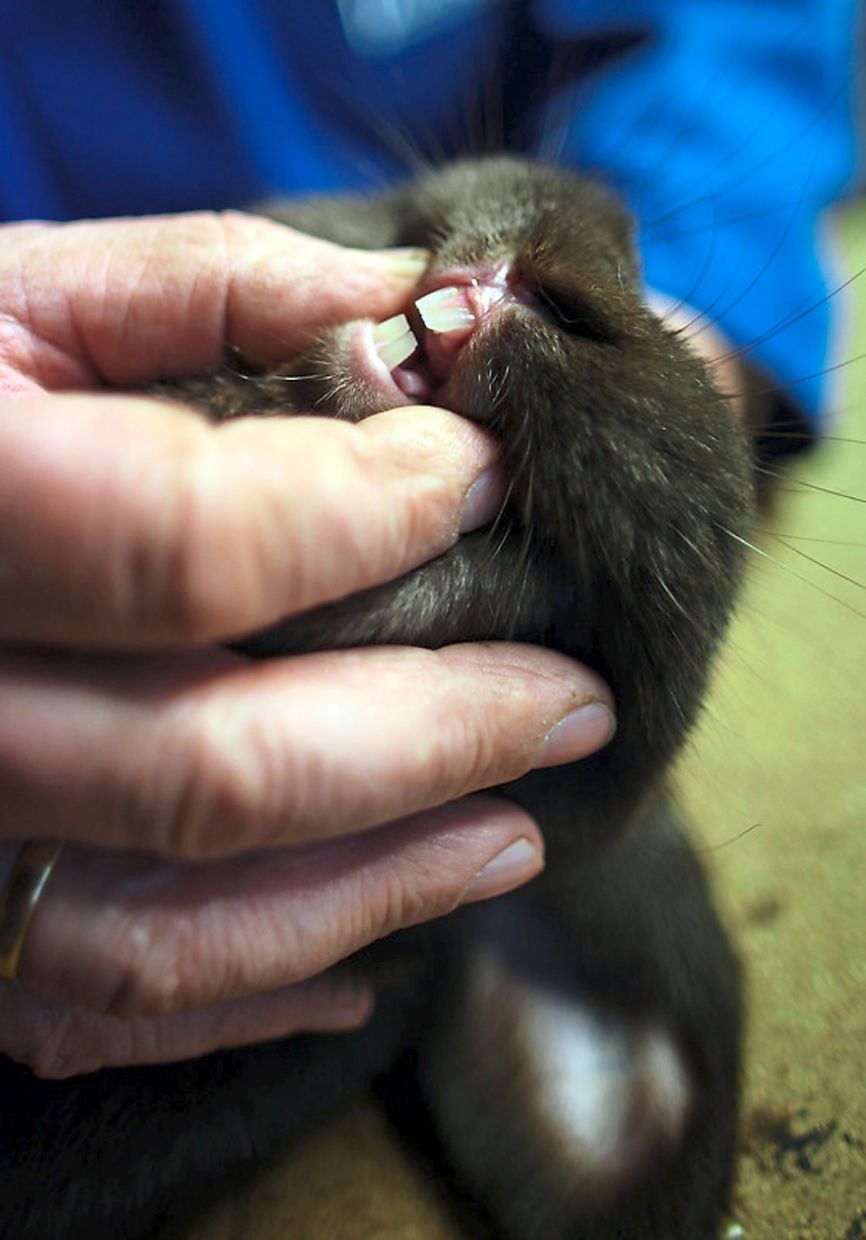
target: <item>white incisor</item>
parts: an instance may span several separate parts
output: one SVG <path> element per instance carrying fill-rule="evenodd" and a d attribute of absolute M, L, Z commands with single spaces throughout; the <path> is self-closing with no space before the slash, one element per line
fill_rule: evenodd
<path fill-rule="evenodd" d="M 467 303 L 465 290 L 457 287 L 446 287 L 434 291 L 418 299 L 415 304 L 423 323 L 430 331 L 440 334 L 472 327 L 475 323 L 475 316 Z"/>
<path fill-rule="evenodd" d="M 373 343 L 380 358 L 388 370 L 392 370 L 408 359 L 417 350 L 418 344 L 405 315 L 399 314 L 373 327 L 372 334 Z"/>

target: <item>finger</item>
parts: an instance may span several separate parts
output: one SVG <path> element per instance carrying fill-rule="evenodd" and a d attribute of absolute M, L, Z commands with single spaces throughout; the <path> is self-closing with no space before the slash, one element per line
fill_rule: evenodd
<path fill-rule="evenodd" d="M 67 848 L 57 864 L 31 922 L 19 965 L 20 984 L 35 996 L 125 1018 L 166 1016 L 269 991 L 309 979 L 380 937 L 451 911 L 462 900 L 479 900 L 509 890 L 540 871 L 543 850 L 537 829 L 523 809 L 494 797 L 476 797 L 349 840 L 291 850 L 272 850 L 226 861 L 192 865 L 172 864 L 141 855 L 97 853 Z"/>
<path fill-rule="evenodd" d="M 244 633 L 301 610 L 393 578 L 442 552 L 456 540 L 471 486 L 497 458 L 494 442 L 481 428 L 444 411 L 419 408 L 387 411 L 356 425 L 325 419 L 250 419 L 215 427 L 177 408 L 127 397 L 42 396 L 0 400 L 0 457 L 4 468 L 0 495 L 0 638 L 123 647 L 203 643 Z M 496 489 L 485 501 L 495 511 Z M 478 524 L 488 514 L 473 509 Z"/>
<path fill-rule="evenodd" d="M 0 237 L 0 388 L 122 386 L 205 370 L 219 363 L 227 346 L 234 346 L 252 360 L 265 363 L 291 357 L 321 327 L 359 317 L 386 318 L 402 309 L 427 260 L 421 252 L 377 253 L 348 249 L 309 237 L 270 221 L 229 211 L 224 214 L 201 213 L 140 219 L 6 227 Z"/>
<path fill-rule="evenodd" d="M 102 1068 L 174 1062 L 198 1057 L 215 1051 L 298 1034 L 349 1031 L 364 1025 L 373 1008 L 373 997 L 366 983 L 344 976 L 327 976 L 271 993 L 213 1005 L 171 1017 L 126 1019 L 38 999 L 21 987 L 0 983 L 4 1017 L 0 1027 L 0 1052 L 44 1078 L 57 1079 L 85 1074 Z"/>
<path fill-rule="evenodd" d="M 602 746 L 612 735 L 611 694 L 597 676 L 553 651 L 505 643 L 461 645 L 436 651 L 386 647 L 330 652 L 256 664 L 226 653 L 144 659 L 59 658 L 6 655 L 0 662 L 0 838 L 57 837 L 113 847 L 143 849 L 176 859 L 201 860 L 259 848 L 358 832 L 518 777 L 537 764 L 578 760 Z M 555 725 L 568 718 L 555 737 L 555 755 L 541 749 Z"/>

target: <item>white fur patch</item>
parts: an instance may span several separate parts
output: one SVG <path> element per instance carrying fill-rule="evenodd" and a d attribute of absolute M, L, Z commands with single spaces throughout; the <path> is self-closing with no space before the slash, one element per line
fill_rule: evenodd
<path fill-rule="evenodd" d="M 517 1021 L 522 1043 L 530 1061 L 538 1119 L 554 1133 L 562 1156 L 580 1168 L 581 1174 L 611 1186 L 632 1178 L 650 1155 L 674 1142 L 682 1132 L 689 1111 L 691 1091 L 687 1070 L 672 1034 L 660 1024 L 646 1020 L 637 1024 L 595 1010 L 588 1004 L 567 1000 L 549 991 L 525 985 L 509 979 L 510 995 L 517 1003 Z"/>

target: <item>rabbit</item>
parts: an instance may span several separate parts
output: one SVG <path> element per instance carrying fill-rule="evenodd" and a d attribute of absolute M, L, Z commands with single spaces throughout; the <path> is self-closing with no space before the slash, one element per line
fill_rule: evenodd
<path fill-rule="evenodd" d="M 210 419 L 311 413 L 353 420 L 414 402 L 445 406 L 490 428 L 500 441 L 509 497 L 494 522 L 403 578 L 238 639 L 236 648 L 253 658 L 383 642 L 437 647 L 460 641 L 509 639 L 549 645 L 591 666 L 610 683 L 618 706 L 618 730 L 607 748 L 577 765 L 535 771 L 500 790 L 535 816 L 546 838 L 547 870 L 525 889 L 377 944 L 345 964 L 372 979 L 378 1002 L 370 1024 L 353 1034 L 305 1036 L 167 1066 L 106 1071 L 76 1081 L 42 1082 L 9 1061 L 0 1065 L 4 1105 L 0 1153 L 0 1210 L 7 1238 L 171 1234 L 214 1197 L 214 1183 L 240 1180 L 353 1089 L 409 1072 L 455 1191 L 474 1205 L 492 1233 L 517 1240 L 700 1240 L 720 1233 L 733 1176 L 743 1010 L 740 968 L 666 786 L 667 773 L 701 710 L 709 672 L 736 600 L 755 503 L 755 426 L 718 391 L 707 368 L 645 302 L 632 220 L 614 195 L 587 178 L 523 159 L 492 157 L 453 162 L 382 195 L 266 204 L 262 213 L 343 245 L 425 247 L 431 259 L 403 314 L 382 327 L 364 320 L 329 329 L 298 356 L 267 372 L 230 357 L 218 372 L 158 385 L 151 391 L 195 405 Z M 399 1121 L 412 1141 L 412 1113 Z"/>

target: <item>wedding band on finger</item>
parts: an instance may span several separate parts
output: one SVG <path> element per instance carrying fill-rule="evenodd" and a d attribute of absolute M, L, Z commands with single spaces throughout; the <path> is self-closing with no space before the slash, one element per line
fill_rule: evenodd
<path fill-rule="evenodd" d="M 0 890 L 0 978 L 14 983 L 17 979 L 20 958 L 30 923 L 45 886 L 63 850 L 63 843 L 50 840 L 38 840 L 23 843 L 9 870 L 5 883 Z"/>

